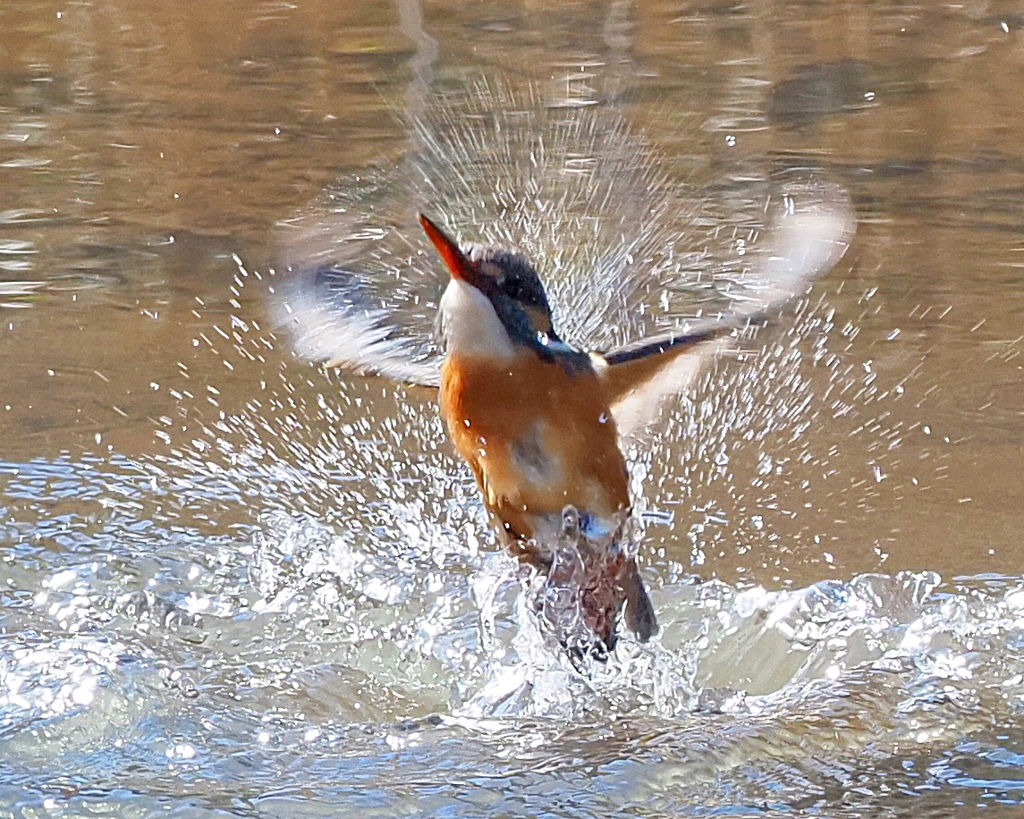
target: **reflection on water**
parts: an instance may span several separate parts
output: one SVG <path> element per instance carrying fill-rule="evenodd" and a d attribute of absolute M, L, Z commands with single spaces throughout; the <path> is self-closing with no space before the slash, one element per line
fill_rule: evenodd
<path fill-rule="evenodd" d="M 265 3 L 244 12 L 218 0 L 198 6 L 30 1 L 0 7 L 0 433 L 0 813 L 16 816 L 145 815 L 699 815 L 943 816 L 1016 815 L 1021 792 L 1024 584 L 1016 558 L 1024 496 L 1021 442 L 1021 142 L 1019 17 L 997 1 L 959 8 L 799 3 L 790 7 L 604 3 L 546 5 Z M 862 222 L 847 266 L 826 277 L 779 325 L 746 340 L 630 452 L 645 531 L 645 570 L 664 631 L 652 645 L 623 641 L 612 661 L 579 674 L 536 628 L 515 564 L 494 550 L 472 483 L 448 451 L 430 398 L 373 380 L 332 375 L 294 360 L 263 307 L 270 269 L 283 262 L 357 262 L 383 274 L 419 254 L 411 214 L 428 205 L 542 260 L 580 337 L 610 344 L 696 308 L 762 252 L 765 198 L 776 180 L 807 167 L 824 168 L 852 190 Z M 629 263 L 661 278 L 632 307 L 589 305 L 586 272 L 601 247 L 608 292 Z M 536 185 L 530 202 L 503 199 L 492 170 L 514 169 L 516 189 Z M 430 288 L 402 308 L 429 317 Z M 604 218 L 589 234 L 594 184 Z M 344 243 L 370 221 L 387 232 Z"/>

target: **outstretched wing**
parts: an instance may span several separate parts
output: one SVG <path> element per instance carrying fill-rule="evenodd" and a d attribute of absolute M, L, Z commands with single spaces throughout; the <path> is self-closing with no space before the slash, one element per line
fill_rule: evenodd
<path fill-rule="evenodd" d="M 400 310 L 385 303 L 374 290 L 369 278 L 330 264 L 289 270 L 281 281 L 271 285 L 278 322 L 291 334 L 296 352 L 302 357 L 357 374 L 378 375 L 407 384 L 436 388 L 439 383 L 440 357 L 424 327 L 430 327 L 430 321 L 404 321 Z"/>
<path fill-rule="evenodd" d="M 672 333 L 649 339 L 613 352 L 591 355 L 608 389 L 620 435 L 627 438 L 655 418 L 664 400 L 689 388 L 705 362 L 729 346 L 729 340 L 746 327 L 766 321 L 789 301 L 803 294 L 814 279 L 835 265 L 846 251 L 855 229 L 855 216 L 846 192 L 836 186 L 801 184 L 784 190 L 781 211 L 769 235 L 769 249 L 753 276 L 754 297 L 735 302 L 732 310 L 719 316 L 697 320 Z"/>
<path fill-rule="evenodd" d="M 289 331 L 301 356 L 351 370 L 429 386 L 438 381 L 439 353 L 433 331 L 437 302 L 448 278 L 410 217 L 418 209 L 442 215 L 449 228 L 467 230 L 466 239 L 518 249 L 542 271 L 561 335 L 583 349 L 611 350 L 635 337 L 652 339 L 596 359 L 617 399 L 665 396 L 685 388 L 708 355 L 728 343 L 728 334 L 795 295 L 841 255 L 853 224 L 845 194 L 803 182 L 795 194 L 772 198 L 791 210 L 778 220 L 777 235 L 767 234 L 774 249 L 753 265 L 749 244 L 761 223 L 754 200 L 735 195 L 719 214 L 704 189 L 685 182 L 690 172 L 649 144 L 613 104 L 578 108 L 569 115 L 537 89 L 522 93 L 505 84 L 467 79 L 425 99 L 423 109 L 409 116 L 409 148 L 400 158 L 346 177 L 303 213 L 288 220 L 280 236 L 283 259 L 291 264 L 272 278 L 274 316 Z M 718 287 L 723 277 L 737 275 L 753 298 L 736 297 Z M 691 314 L 696 304 L 716 320 L 681 323 L 677 317 Z M 746 284 L 760 279 L 760 290 Z"/>
<path fill-rule="evenodd" d="M 420 384 L 436 383 L 438 350 L 434 338 L 434 315 L 448 275 L 411 217 L 417 210 L 438 215 L 457 238 L 520 250 L 541 271 L 563 335 L 586 349 L 604 349 L 669 327 L 674 312 L 692 307 L 692 295 L 717 297 L 711 283 L 721 258 L 732 253 L 727 226 L 703 230 L 694 226 L 707 201 L 707 191 L 688 183 L 690 167 L 663 155 L 630 127 L 618 104 L 567 109 L 540 88 L 470 77 L 461 82 L 453 77 L 407 118 L 409 144 L 401 156 L 347 176 L 283 225 L 279 238 L 283 267 L 272 278 L 271 312 L 304 358 Z"/>

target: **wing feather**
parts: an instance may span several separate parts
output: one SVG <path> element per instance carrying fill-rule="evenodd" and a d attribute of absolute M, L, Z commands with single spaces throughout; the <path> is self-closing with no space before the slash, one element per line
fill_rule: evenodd
<path fill-rule="evenodd" d="M 789 302 L 803 294 L 815 278 L 834 266 L 845 253 L 855 229 L 855 216 L 848 196 L 839 186 L 803 183 L 786 188 L 782 197 L 782 212 L 770 234 L 770 247 L 758 271 L 752 277 L 757 284 L 754 297 L 737 302 L 731 313 L 692 322 L 674 333 L 646 340 L 606 354 L 591 354 L 604 384 L 621 437 L 628 438 L 656 418 L 665 399 L 689 389 L 705 363 L 729 347 L 731 338 L 750 325 L 764 323 Z"/>
<path fill-rule="evenodd" d="M 440 356 L 431 350 L 422 337 L 405 331 L 397 322 L 395 311 L 385 309 L 369 294 L 358 276 L 334 266 L 326 265 L 316 268 L 289 271 L 283 283 L 273 286 L 278 323 L 290 332 L 296 353 L 304 358 L 357 374 L 378 375 L 403 383 L 436 389 L 440 379 Z"/>

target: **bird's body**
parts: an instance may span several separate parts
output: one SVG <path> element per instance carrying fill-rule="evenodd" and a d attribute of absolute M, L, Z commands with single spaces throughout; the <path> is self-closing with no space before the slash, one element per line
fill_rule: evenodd
<path fill-rule="evenodd" d="M 440 406 L 452 442 L 473 472 L 499 537 L 513 555 L 548 574 L 555 572 L 561 581 L 571 580 L 580 616 L 597 654 L 614 647 L 617 616 L 625 601 L 629 624 L 643 642 L 656 630 L 654 613 L 625 539 L 630 509 L 628 477 L 606 386 L 588 355 L 562 342 L 555 333 L 539 276 L 521 256 L 501 250 L 474 248 L 467 256 L 431 222 L 421 217 L 424 226 L 453 274 L 440 305 L 446 356 L 441 369 Z M 568 564 L 558 550 L 573 550 Z"/>
<path fill-rule="evenodd" d="M 449 356 L 442 368 L 441 408 L 454 446 L 473 471 L 500 539 L 515 557 L 549 573 L 560 548 L 577 548 L 580 562 L 574 578 L 560 577 L 579 586 L 579 615 L 607 650 L 614 646 L 616 617 L 624 599 L 635 598 L 644 611 L 629 612 L 642 640 L 650 637 L 655 625 L 633 558 L 623 553 L 622 542 L 630 506 L 626 465 L 618 447 L 616 429 L 600 382 L 591 367 L 571 373 L 559 362 L 540 362 L 532 353 L 521 353 L 505 365 L 458 355 Z M 566 515 L 577 515 L 573 540 L 566 544 Z"/>
<path fill-rule="evenodd" d="M 567 504 L 600 520 L 610 521 L 629 509 L 626 465 L 618 447 L 615 425 L 601 384 L 591 368 L 571 373 L 557 361 L 546 362 L 525 351 L 505 364 L 458 355 L 449 356 L 442 367 L 441 407 L 453 444 L 475 473 L 489 511 L 501 522 L 500 533 L 505 541 L 526 541 L 538 534 L 539 518 L 559 515 Z"/>

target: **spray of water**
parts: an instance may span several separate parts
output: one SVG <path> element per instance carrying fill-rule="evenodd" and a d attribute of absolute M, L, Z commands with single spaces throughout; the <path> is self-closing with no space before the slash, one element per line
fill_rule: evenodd
<path fill-rule="evenodd" d="M 229 372 L 255 374 L 260 390 L 240 404 L 228 404 L 215 385 L 182 368 L 179 414 L 163 420 L 164 452 L 136 467 L 149 492 L 132 483 L 131 502 L 145 516 L 204 541 L 202 556 L 188 555 L 195 574 L 156 570 L 157 582 L 123 604 L 141 617 L 174 624 L 174 633 L 194 647 L 214 621 L 223 635 L 202 648 L 213 659 L 234 640 L 242 641 L 266 685 L 284 685 L 291 677 L 279 658 L 287 651 L 358 672 L 421 707 L 475 715 L 584 714 L 645 710 L 678 714 L 698 702 L 703 683 L 692 646 L 639 645 L 625 640 L 609 665 L 577 669 L 537 623 L 538 589 L 508 557 L 493 551 L 472 481 L 447 452 L 431 397 L 379 380 L 337 375 L 290 359 L 281 314 L 255 318 L 251 305 L 286 286 L 288 275 L 250 272 L 240 260 L 229 316 L 197 338 L 197 356 L 212 356 Z M 298 341 L 305 355 L 331 353 L 321 343 L 338 329 L 332 317 L 370 310 L 367 328 L 394 327 L 376 342 L 424 367 L 437 355 L 431 330 L 442 279 L 410 223 L 416 209 L 431 210 L 474 239 L 519 247 L 544 271 L 566 338 L 598 350 L 672 328 L 760 295 L 756 270 L 776 268 L 775 282 L 786 280 L 787 234 L 768 230 L 788 215 L 786 195 L 775 195 L 732 211 L 687 178 L 690 169 L 661 156 L 614 108 L 551 106 L 537 93 L 474 80 L 440 94 L 424 113 L 409 122 L 411 146 L 401 164 L 360 172 L 282 228 L 285 262 L 345 276 L 345 303 L 332 304 Z M 773 355 L 727 390 L 669 407 L 670 433 L 663 427 L 630 449 L 637 504 L 649 524 L 687 499 L 688 485 L 704 480 L 747 497 L 729 462 L 736 435 L 799 437 L 810 422 L 812 382 L 802 374 L 801 340 L 810 327 L 829 338 L 828 320 L 807 309 Z M 692 560 L 650 555 L 666 578 L 677 583 L 704 557 L 705 540 L 694 540 Z M 828 264 L 828 253 L 812 247 L 801 268 Z M 825 376 L 842 372 L 841 355 L 836 360 Z"/>
<path fill-rule="evenodd" d="M 445 224 L 473 232 L 466 237 L 520 249 L 543 270 L 564 336 L 587 348 L 600 349 L 685 326 L 700 314 L 728 309 L 741 313 L 800 294 L 809 279 L 835 262 L 847 244 L 853 220 L 845 196 L 833 186 L 786 180 L 759 207 L 761 222 L 743 227 L 742 216 L 707 218 L 716 227 L 701 233 L 697 214 L 715 211 L 704 190 L 687 182 L 681 169 L 663 157 L 612 108 L 547 105 L 534 88 L 520 93 L 505 85 L 475 80 L 440 94 L 424 114 L 408 121 L 412 146 L 400 165 L 367 173 L 329 193 L 327 204 L 289 222 L 284 235 L 291 264 L 271 283 L 278 320 L 293 334 L 299 352 L 306 357 L 424 384 L 436 383 L 437 352 L 432 331 L 437 298 L 444 283 L 411 220 L 416 209 L 444 215 Z M 522 640 L 511 656 L 522 672 L 513 692 L 495 694 L 496 701 L 521 703 L 525 692 L 534 697 L 541 687 L 529 670 L 556 667 L 551 650 L 532 658 L 544 640 Z M 665 395 L 677 393 L 697 375 L 695 369 L 665 386 Z M 629 428 L 638 430 L 652 418 L 631 411 Z M 646 666 L 633 677 L 615 671 L 628 687 L 649 670 Z M 572 702 L 567 684 L 557 684 L 563 704 Z M 487 666 L 504 653 L 490 650 L 484 655 Z M 661 396 L 653 396 L 644 410 L 657 410 Z M 508 612 L 525 630 L 527 617 Z M 761 229 L 768 228 L 768 240 L 757 242 Z"/>

